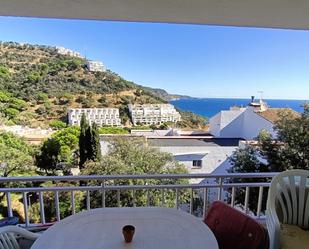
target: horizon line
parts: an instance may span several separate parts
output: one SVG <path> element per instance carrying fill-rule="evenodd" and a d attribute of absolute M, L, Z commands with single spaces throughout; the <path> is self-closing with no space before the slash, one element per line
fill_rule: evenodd
<path fill-rule="evenodd" d="M 249 100 L 252 98 L 236 97 L 199 97 L 190 96 L 186 97 L 180 97 L 170 101 L 176 101 L 182 99 L 180 100 L 189 99 L 234 99 L 245 100 Z M 262 100 L 288 100 L 305 101 L 309 101 L 309 97 L 308 99 L 304 99 L 290 98 L 292 99 L 286 98 L 262 98 Z M 260 98 L 255 98 L 255 100 L 260 100 Z"/>

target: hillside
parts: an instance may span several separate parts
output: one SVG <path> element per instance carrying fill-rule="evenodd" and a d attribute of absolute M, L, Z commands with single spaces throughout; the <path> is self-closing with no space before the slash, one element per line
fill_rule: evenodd
<path fill-rule="evenodd" d="M 166 101 L 169 101 L 177 99 L 192 99 L 192 97 L 186 95 L 172 94 L 169 93 L 163 89 L 140 86 L 143 89 L 162 99 Z"/>
<path fill-rule="evenodd" d="M 127 110 L 127 103 L 134 103 L 142 104 L 147 103 L 163 103 L 173 97 L 163 90 L 143 87 L 124 79 L 120 76 L 108 70 L 105 72 L 90 72 L 86 67 L 86 60 L 82 58 L 60 55 L 54 47 L 25 44 L 22 45 L 14 42 L 0 42 L 0 111 L 2 114 L 2 122 L 6 123 L 26 125 L 34 127 L 38 126 L 47 127 L 52 120 L 59 120 L 66 121 L 66 116 L 67 108 L 72 107 L 116 107 L 120 108 L 120 114 L 123 121 L 129 125 L 129 120 Z"/>

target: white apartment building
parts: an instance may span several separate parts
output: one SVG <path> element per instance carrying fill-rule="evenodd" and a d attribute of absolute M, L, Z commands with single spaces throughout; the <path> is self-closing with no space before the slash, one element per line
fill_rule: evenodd
<path fill-rule="evenodd" d="M 94 72 L 104 72 L 106 71 L 106 67 L 104 65 L 101 61 L 96 61 L 88 60 L 87 63 L 87 67 L 89 71 Z"/>
<path fill-rule="evenodd" d="M 214 116 L 209 120 L 209 130 L 210 134 L 218 138 L 241 138 L 247 140 L 252 140 L 256 139 L 260 132 L 260 131 L 265 130 L 269 132 L 276 139 L 277 134 L 274 128 L 274 124 L 279 118 L 280 112 L 285 111 L 291 111 L 296 117 L 298 114 L 290 109 L 286 108 L 268 108 L 261 109 L 251 105 L 246 108 L 232 108 L 229 110 L 225 110 L 221 111 Z"/>
<path fill-rule="evenodd" d="M 68 120 L 70 125 L 80 125 L 81 118 L 83 113 L 85 113 L 86 118 L 90 125 L 95 122 L 98 126 L 120 126 L 121 124 L 121 120 L 119 116 L 119 109 L 117 108 L 79 108 L 77 109 L 69 109 L 68 112 Z"/>
<path fill-rule="evenodd" d="M 80 58 L 84 58 L 81 54 L 77 52 L 70 49 L 64 48 L 65 47 L 56 46 L 57 53 L 62 55 L 66 55 Z"/>
<path fill-rule="evenodd" d="M 132 104 L 128 105 L 129 111 L 134 125 L 137 125 L 138 123 L 143 124 L 149 125 L 154 124 L 161 124 L 165 122 L 174 122 L 181 121 L 181 117 L 180 113 L 176 110 L 174 106 L 170 104 L 154 104 L 134 105 L 130 105 Z"/>
<path fill-rule="evenodd" d="M 159 138 L 152 137 L 147 139 L 148 145 L 158 149 L 162 152 L 170 153 L 175 157 L 173 158 L 185 166 L 190 174 L 199 173 L 211 173 L 216 170 L 220 169 L 220 173 L 226 173 L 226 170 L 230 168 L 231 164 L 228 159 L 238 147 L 240 139 L 236 138 L 223 138 L 201 137 L 196 138 L 192 137 L 157 137 Z M 190 183 L 198 183 L 203 179 L 191 179 Z"/>
<path fill-rule="evenodd" d="M 27 126 L 15 125 L 11 126 L 1 125 L 0 127 L 0 131 L 10 132 L 16 135 L 21 136 L 48 136 L 55 132 L 50 128 L 48 129 L 43 129 L 40 127 L 35 128 L 31 128 Z"/>

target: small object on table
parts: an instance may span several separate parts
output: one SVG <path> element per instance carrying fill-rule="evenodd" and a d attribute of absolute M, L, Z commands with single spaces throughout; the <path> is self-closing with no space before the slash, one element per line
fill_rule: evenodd
<path fill-rule="evenodd" d="M 135 227 L 131 225 L 127 225 L 123 227 L 122 230 L 123 235 L 126 243 L 130 243 L 132 240 L 134 235 L 135 229 Z"/>

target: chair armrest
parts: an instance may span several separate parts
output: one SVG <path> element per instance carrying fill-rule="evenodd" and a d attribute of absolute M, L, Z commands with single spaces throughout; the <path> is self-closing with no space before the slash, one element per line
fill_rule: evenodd
<path fill-rule="evenodd" d="M 269 237 L 269 241 L 270 249 L 280 249 L 280 222 L 277 215 L 276 211 L 272 209 L 267 209 L 266 212 L 266 224 Z"/>
<path fill-rule="evenodd" d="M 13 233 L 22 237 L 26 239 L 32 240 L 36 240 L 40 235 L 40 234 L 30 232 L 25 229 L 15 226 L 5 226 L 0 228 L 0 234 L 5 233 Z"/>

